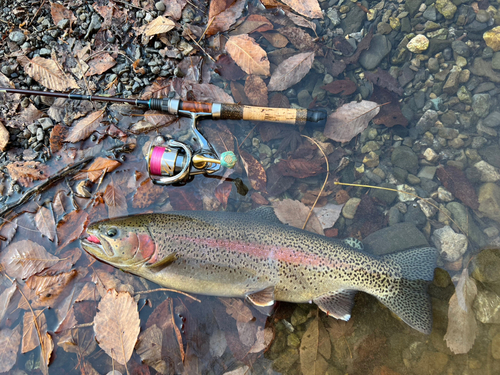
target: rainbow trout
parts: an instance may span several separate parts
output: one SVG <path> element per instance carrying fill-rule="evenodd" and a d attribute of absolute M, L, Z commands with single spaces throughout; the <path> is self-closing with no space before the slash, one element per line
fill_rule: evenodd
<path fill-rule="evenodd" d="M 89 236 L 81 241 L 83 248 L 98 259 L 163 286 L 185 292 L 226 297 L 244 297 L 258 307 L 272 306 L 276 300 L 300 303 L 313 302 L 329 315 L 342 320 L 349 320 L 356 291 L 363 291 L 376 297 L 411 327 L 424 333 L 430 333 L 432 328 L 431 302 L 427 290 L 436 264 L 437 250 L 431 247 L 415 248 L 379 257 L 364 252 L 361 242 L 354 239 L 336 240 L 281 224 L 270 207 L 245 213 L 181 211 L 158 214 L 146 214 L 107 220 L 91 224 L 87 230 Z"/>

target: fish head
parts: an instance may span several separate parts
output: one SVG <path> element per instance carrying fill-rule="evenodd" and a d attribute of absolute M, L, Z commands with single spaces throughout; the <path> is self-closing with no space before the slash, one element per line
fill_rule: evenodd
<path fill-rule="evenodd" d="M 81 240 L 82 246 L 86 251 L 98 259 L 115 266 L 129 270 L 140 267 L 145 264 L 150 264 L 156 262 L 158 254 L 158 249 L 150 234 L 146 220 L 139 218 L 135 217 L 114 219 L 97 222 L 90 225 L 87 229 L 88 236 Z"/>

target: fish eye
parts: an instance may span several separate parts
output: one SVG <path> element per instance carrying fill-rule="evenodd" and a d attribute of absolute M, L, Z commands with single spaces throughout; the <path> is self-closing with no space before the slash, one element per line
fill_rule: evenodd
<path fill-rule="evenodd" d="M 111 228 L 107 230 L 106 235 L 109 237 L 113 237 L 117 235 L 118 233 L 117 229 L 115 228 Z"/>

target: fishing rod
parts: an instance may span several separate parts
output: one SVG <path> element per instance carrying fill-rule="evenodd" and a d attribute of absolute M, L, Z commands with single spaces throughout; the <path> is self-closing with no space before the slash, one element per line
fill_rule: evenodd
<path fill-rule="evenodd" d="M 64 98 L 74 100 L 84 100 L 105 102 L 126 103 L 138 106 L 145 106 L 150 109 L 166 112 L 172 115 L 191 118 L 191 128 L 193 142 L 197 143 L 197 147 L 172 139 L 166 140 L 160 137 L 151 143 L 147 157 L 148 172 L 153 182 L 160 185 L 183 184 L 190 180 L 191 176 L 199 174 L 210 174 L 219 171 L 221 167 L 233 168 L 238 160 L 232 151 L 223 152 L 220 157 L 208 141 L 197 128 L 197 122 L 202 119 L 224 120 L 241 120 L 283 123 L 295 125 L 316 124 L 324 124 L 328 113 L 323 109 L 316 110 L 285 108 L 273 108 L 227 103 L 184 101 L 178 99 L 162 98 L 152 98 L 148 100 L 119 98 L 107 96 L 89 95 L 8 88 L 0 88 L 0 93 L 12 93 Z"/>

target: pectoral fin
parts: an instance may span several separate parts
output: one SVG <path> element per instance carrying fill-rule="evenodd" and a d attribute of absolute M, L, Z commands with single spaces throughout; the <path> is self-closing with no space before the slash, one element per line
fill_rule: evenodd
<path fill-rule="evenodd" d="M 149 265 L 149 263 L 146 267 L 152 271 L 157 272 L 167 267 L 173 262 L 177 259 L 177 252 L 173 252 L 161 260 Z"/>
<path fill-rule="evenodd" d="M 351 316 L 351 311 L 354 304 L 354 297 L 357 291 L 355 290 L 341 290 L 329 293 L 321 296 L 312 300 L 318 305 L 318 307 L 322 310 L 329 315 L 341 320 L 348 321 Z"/>
<path fill-rule="evenodd" d="M 265 307 L 274 305 L 275 301 L 274 294 L 274 286 L 270 286 L 270 287 L 264 289 L 247 295 L 247 299 L 254 305 L 256 306 Z"/>

